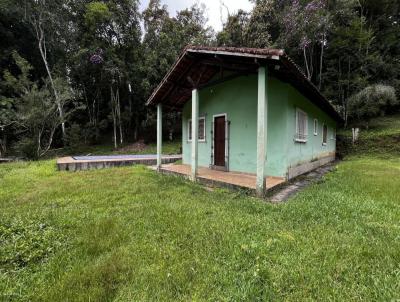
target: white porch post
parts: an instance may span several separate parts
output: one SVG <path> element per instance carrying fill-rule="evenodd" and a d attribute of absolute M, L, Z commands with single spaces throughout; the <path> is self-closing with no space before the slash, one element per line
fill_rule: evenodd
<path fill-rule="evenodd" d="M 263 197 L 265 193 L 266 185 L 265 181 L 266 179 L 266 175 L 265 166 L 267 158 L 266 150 L 267 134 L 267 114 L 268 110 L 267 87 L 267 82 L 268 76 L 266 67 L 259 67 L 258 72 L 258 95 L 257 118 L 257 167 L 256 186 L 257 196 Z"/>
<path fill-rule="evenodd" d="M 162 105 L 160 102 L 157 106 L 157 168 L 158 170 L 161 168 L 162 162 Z"/>
<path fill-rule="evenodd" d="M 198 169 L 198 125 L 199 103 L 199 93 L 197 89 L 193 89 L 195 90 L 192 90 L 192 143 L 191 164 L 191 180 L 194 181 L 196 180 Z"/>

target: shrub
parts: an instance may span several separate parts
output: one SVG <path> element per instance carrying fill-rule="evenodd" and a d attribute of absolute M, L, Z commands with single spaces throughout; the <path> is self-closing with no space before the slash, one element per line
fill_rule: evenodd
<path fill-rule="evenodd" d="M 395 89 L 391 86 L 384 85 L 380 84 L 375 84 L 377 85 L 372 85 L 365 88 L 356 94 L 349 98 L 348 108 L 349 110 L 349 117 L 354 120 L 359 121 L 364 121 L 368 128 L 368 123 L 371 118 L 385 115 L 387 111 L 399 104 L 397 99 Z"/>
<path fill-rule="evenodd" d="M 67 133 L 66 141 L 69 146 L 77 146 L 82 145 L 84 141 L 84 136 L 83 138 L 81 127 L 77 124 L 75 123 L 71 125 L 68 130 Z"/>
<path fill-rule="evenodd" d="M 21 157 L 29 159 L 34 159 L 34 160 L 38 159 L 37 148 L 38 148 L 36 140 L 32 138 L 28 137 L 23 137 L 23 138 L 19 140 L 14 144 L 13 148 L 16 154 Z"/>

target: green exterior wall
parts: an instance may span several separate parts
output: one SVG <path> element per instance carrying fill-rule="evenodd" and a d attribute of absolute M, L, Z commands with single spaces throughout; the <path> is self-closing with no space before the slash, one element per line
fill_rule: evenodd
<path fill-rule="evenodd" d="M 288 103 L 287 110 L 288 114 L 286 119 L 288 132 L 286 153 L 287 157 L 287 163 L 288 167 L 311 161 L 331 154 L 336 151 L 336 139 L 331 137 L 335 132 L 336 126 L 336 122 L 323 111 L 317 107 L 290 85 L 288 85 Z M 308 138 L 306 143 L 299 143 L 294 141 L 294 137 L 296 132 L 296 107 L 307 113 L 308 117 Z M 322 143 L 322 129 L 324 123 L 328 126 L 327 144 L 324 146 Z M 313 124 L 315 118 L 318 122 L 317 135 L 314 135 L 314 128 Z"/>
<path fill-rule="evenodd" d="M 303 162 L 310 161 L 326 153 L 335 151 L 335 140 L 331 140 L 330 136 L 336 123 L 322 111 L 315 106 L 290 85 L 282 82 L 275 78 L 269 76 L 267 84 L 268 104 L 267 155 L 266 174 L 270 176 L 280 176 L 285 177 L 289 166 L 293 166 Z M 206 125 L 206 137 L 205 142 L 198 142 L 198 165 L 208 167 L 211 163 L 211 131 L 213 115 L 225 114 L 230 122 L 229 135 L 229 171 L 256 173 L 257 141 L 257 75 L 250 75 L 241 77 L 200 90 L 199 95 L 199 117 L 205 117 Z M 188 140 L 188 121 L 191 117 L 191 100 L 184 105 L 182 117 L 182 147 L 184 164 L 191 164 L 191 144 Z M 308 124 L 309 141 L 305 143 L 298 143 L 294 142 L 296 116 L 295 118 L 296 106 L 308 113 Z M 322 146 L 322 122 L 328 123 L 328 146 Z M 313 121 L 314 117 L 318 118 L 320 130 L 317 137 L 313 137 Z"/>

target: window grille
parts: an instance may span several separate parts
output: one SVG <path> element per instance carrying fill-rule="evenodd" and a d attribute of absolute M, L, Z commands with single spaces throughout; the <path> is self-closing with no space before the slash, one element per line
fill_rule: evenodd
<path fill-rule="evenodd" d="M 303 142 L 303 143 L 307 142 L 308 130 L 308 118 L 307 114 L 303 111 L 297 108 L 296 113 L 296 130 L 295 141 L 298 142 Z"/>

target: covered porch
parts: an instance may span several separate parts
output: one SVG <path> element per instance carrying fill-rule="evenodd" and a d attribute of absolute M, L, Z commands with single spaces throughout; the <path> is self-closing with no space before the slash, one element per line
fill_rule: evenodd
<path fill-rule="evenodd" d="M 268 77 L 273 76 L 286 82 L 290 82 L 301 91 L 310 95 L 310 99 L 318 99 L 320 95 L 317 89 L 309 83 L 307 79 L 297 66 L 285 55 L 284 51 L 277 49 L 219 48 L 210 47 L 188 46 L 150 97 L 147 104 L 157 106 L 157 169 L 162 172 L 173 172 L 187 176 L 193 181 L 212 181 L 256 190 L 258 196 L 263 197 L 268 189 L 284 181 L 284 177 L 278 179 L 268 176 L 267 165 L 268 108 L 269 104 L 268 97 Z M 230 171 L 230 157 L 229 120 L 225 119 L 221 122 L 222 128 L 222 140 L 217 140 L 216 135 L 212 135 L 211 144 L 212 159 L 209 168 L 199 167 L 199 106 L 202 102 L 199 91 L 206 88 L 240 77 L 254 74 L 257 78 L 256 113 L 256 126 L 253 131 L 256 138 L 255 155 L 254 160 L 256 164 L 254 174 L 241 173 Z M 184 165 L 162 167 L 162 121 L 163 111 L 181 111 L 188 101 L 191 101 L 190 158 Z M 221 147 L 219 149 L 226 152 L 216 152 L 217 141 Z M 218 128 L 212 128 L 213 134 L 217 132 Z M 216 158 L 218 153 L 222 154 L 217 162 Z M 220 171 L 211 170 L 215 168 Z"/>
<path fill-rule="evenodd" d="M 198 170 L 196 180 L 201 183 L 208 185 L 228 188 L 233 189 L 239 189 L 255 191 L 256 189 L 256 174 L 237 172 L 232 172 L 220 171 L 203 167 L 199 167 Z M 191 166 L 183 164 L 168 164 L 161 167 L 159 171 L 166 174 L 172 174 L 182 176 L 186 178 L 191 178 Z M 265 189 L 269 190 L 278 186 L 285 182 L 285 178 L 267 176 L 265 179 Z"/>

